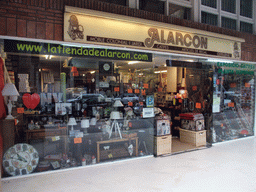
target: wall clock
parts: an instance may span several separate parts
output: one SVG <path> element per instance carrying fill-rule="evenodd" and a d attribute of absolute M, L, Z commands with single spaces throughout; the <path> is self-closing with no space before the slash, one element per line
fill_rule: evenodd
<path fill-rule="evenodd" d="M 3 159 L 3 166 L 5 171 L 9 174 L 13 176 L 24 175 L 28 174 L 34 171 L 34 170 L 37 166 L 39 161 L 39 156 L 37 150 L 32 146 L 28 144 L 24 143 L 19 143 L 9 148 L 5 153 Z"/>
<path fill-rule="evenodd" d="M 109 63 L 105 63 L 103 66 L 103 68 L 105 71 L 109 71 L 110 69 L 110 64 Z"/>

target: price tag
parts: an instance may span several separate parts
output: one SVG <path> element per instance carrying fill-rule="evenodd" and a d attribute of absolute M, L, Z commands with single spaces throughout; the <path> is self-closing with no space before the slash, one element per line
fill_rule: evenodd
<path fill-rule="evenodd" d="M 245 87 L 250 87 L 250 83 L 245 83 Z"/>
<path fill-rule="evenodd" d="M 201 103 L 196 103 L 196 106 L 194 106 L 198 109 L 201 109 L 202 108 Z"/>
<path fill-rule="evenodd" d="M 148 87 L 148 84 L 143 84 L 143 87 L 146 89 L 148 89 L 149 85 Z"/>
<path fill-rule="evenodd" d="M 177 100 L 180 102 L 178 103 L 182 103 L 182 99 Z"/>
<path fill-rule="evenodd" d="M 234 107 L 234 102 L 230 102 L 229 104 L 228 102 L 228 107 Z"/>
<path fill-rule="evenodd" d="M 74 138 L 74 144 L 77 144 L 82 143 L 82 138 L 81 137 L 79 138 Z"/>
<path fill-rule="evenodd" d="M 141 94 L 144 95 L 146 95 L 146 90 L 141 90 Z"/>
<path fill-rule="evenodd" d="M 119 87 L 115 87 L 114 90 L 115 92 L 119 92 L 120 88 Z"/>
<path fill-rule="evenodd" d="M 127 93 L 133 93 L 133 90 L 131 89 L 126 90 L 129 92 Z"/>
<path fill-rule="evenodd" d="M 135 89 L 135 93 L 139 94 L 140 93 L 139 89 Z"/>
<path fill-rule="evenodd" d="M 128 102 L 128 106 L 133 106 L 133 102 Z"/>
<path fill-rule="evenodd" d="M 17 108 L 17 113 L 23 114 L 24 112 L 24 108 Z"/>

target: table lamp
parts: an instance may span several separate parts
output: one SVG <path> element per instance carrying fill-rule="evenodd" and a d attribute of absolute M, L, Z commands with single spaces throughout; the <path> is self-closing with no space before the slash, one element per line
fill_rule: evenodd
<path fill-rule="evenodd" d="M 120 137 L 122 140 L 122 136 L 119 125 L 117 121 L 117 119 L 122 119 L 121 115 L 120 117 L 120 112 L 116 111 L 112 111 L 110 115 L 110 119 L 114 120 L 112 123 L 111 128 L 109 134 L 109 138 L 110 138 L 112 134 L 113 128 L 115 128 L 115 133 L 118 131 Z"/>
<path fill-rule="evenodd" d="M 71 117 L 71 119 L 70 117 L 67 125 L 71 126 L 71 130 L 74 130 L 73 126 L 78 124 L 76 122 L 76 121 L 74 117 Z"/>
<path fill-rule="evenodd" d="M 89 119 L 82 119 L 81 122 L 81 128 L 85 130 L 84 133 L 87 133 L 87 128 L 91 127 L 90 126 L 89 123 Z"/>
<path fill-rule="evenodd" d="M 13 119 L 15 118 L 11 115 L 12 109 L 12 101 L 16 100 L 13 98 L 18 98 L 16 97 L 20 95 L 19 94 L 14 84 L 10 83 L 6 83 L 8 84 L 5 84 L 4 89 L 2 91 L 2 95 L 5 96 L 9 96 L 9 101 L 7 105 L 8 109 L 8 114 L 6 118 L 7 119 Z"/>
<path fill-rule="evenodd" d="M 118 108 L 124 107 L 123 103 L 119 100 L 116 100 L 113 105 L 114 109 L 115 107 L 117 112 L 118 110 L 119 112 L 123 117 L 123 114 Z"/>
<path fill-rule="evenodd" d="M 113 105 L 113 107 L 123 107 L 124 106 L 120 100 L 116 100 Z"/>

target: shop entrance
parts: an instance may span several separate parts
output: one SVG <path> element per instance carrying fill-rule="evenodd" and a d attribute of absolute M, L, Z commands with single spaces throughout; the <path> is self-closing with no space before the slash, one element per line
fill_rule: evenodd
<path fill-rule="evenodd" d="M 210 66 L 204 66 L 199 63 L 172 62 L 172 66 L 167 68 L 167 82 L 165 98 L 165 104 L 161 108 L 164 113 L 168 114 L 171 118 L 172 123 L 171 127 L 172 141 L 172 154 L 211 146 L 212 142 L 211 130 L 212 124 L 212 110 L 213 92 L 212 71 Z M 157 94 L 161 96 L 161 93 Z"/>

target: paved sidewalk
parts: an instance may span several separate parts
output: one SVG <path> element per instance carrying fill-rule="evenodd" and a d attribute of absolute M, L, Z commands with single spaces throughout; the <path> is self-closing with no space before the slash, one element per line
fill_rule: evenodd
<path fill-rule="evenodd" d="M 50 174 L 36 174 L 21 178 L 14 178 L 2 179 L 2 184 L 3 192 L 64 192 L 68 191 L 97 192 L 173 192 L 181 191 L 188 192 L 196 191 L 215 192 L 256 192 L 256 137 L 251 137 L 233 141 L 213 145 L 213 147 L 201 150 L 163 157 L 148 157 L 110 163 L 100 164 L 81 168 L 77 168 L 68 170 L 64 170 Z"/>

